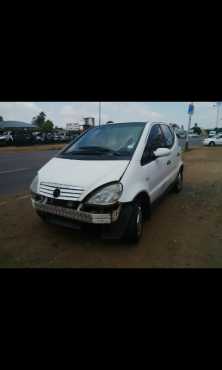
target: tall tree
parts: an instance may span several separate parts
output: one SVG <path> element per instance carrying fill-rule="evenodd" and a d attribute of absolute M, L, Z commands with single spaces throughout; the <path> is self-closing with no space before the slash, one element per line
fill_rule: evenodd
<path fill-rule="evenodd" d="M 40 130 L 41 129 L 45 122 L 46 116 L 47 115 L 43 112 L 41 112 L 35 117 L 33 117 L 32 122 L 32 124 L 37 126 Z"/>
<path fill-rule="evenodd" d="M 44 132 L 49 132 L 53 131 L 53 126 L 54 128 L 53 122 L 49 120 L 46 120 L 41 127 L 41 131 Z"/>
<path fill-rule="evenodd" d="M 4 121 L 3 120 L 3 117 L 1 115 L 0 117 L 0 122 Z"/>

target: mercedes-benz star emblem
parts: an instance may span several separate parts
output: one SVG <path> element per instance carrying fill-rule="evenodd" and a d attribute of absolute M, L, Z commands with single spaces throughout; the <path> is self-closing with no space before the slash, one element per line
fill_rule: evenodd
<path fill-rule="evenodd" d="M 53 191 L 53 195 L 56 199 L 57 198 L 60 196 L 60 190 L 61 189 L 57 188 Z"/>

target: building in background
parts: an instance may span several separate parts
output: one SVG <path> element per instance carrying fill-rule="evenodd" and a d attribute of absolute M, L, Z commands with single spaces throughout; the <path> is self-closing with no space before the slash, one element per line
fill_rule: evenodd
<path fill-rule="evenodd" d="M 78 132 L 80 131 L 80 127 L 79 123 L 67 123 L 66 126 L 66 131 L 71 132 Z"/>
<path fill-rule="evenodd" d="M 84 117 L 83 120 L 83 125 L 81 125 L 81 130 L 84 131 L 89 129 L 95 126 L 95 118 L 93 117 Z"/>
<path fill-rule="evenodd" d="M 29 129 L 31 130 L 35 128 L 35 126 L 31 124 L 23 122 L 17 121 L 1 121 L 0 124 L 0 129 L 5 130 L 12 130 L 12 131 L 16 130 L 20 130 Z"/>
<path fill-rule="evenodd" d="M 84 117 L 83 120 L 84 121 L 84 125 L 89 126 L 90 126 L 94 127 L 95 125 L 95 118 L 93 117 Z"/>

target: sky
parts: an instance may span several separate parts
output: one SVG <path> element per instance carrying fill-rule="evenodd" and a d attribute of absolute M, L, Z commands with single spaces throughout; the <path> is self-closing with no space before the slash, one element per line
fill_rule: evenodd
<path fill-rule="evenodd" d="M 5 120 L 16 120 L 30 123 L 32 118 L 42 111 L 46 113 L 48 119 L 52 120 L 55 125 L 59 127 L 65 127 L 66 123 L 77 122 L 82 123 L 83 117 L 95 117 L 97 125 L 98 123 L 98 102 L 0 102 L 0 115 Z M 110 120 L 115 122 L 138 121 L 159 121 L 171 123 L 176 123 L 182 125 L 186 128 L 188 123 L 188 116 L 187 111 L 189 103 L 185 102 L 102 102 L 102 124 Z M 195 108 L 195 112 L 192 118 L 192 124 L 196 123 L 203 128 L 214 128 L 216 120 L 216 108 L 212 106 L 216 103 L 214 102 L 194 102 Z M 219 124 L 222 128 L 222 118 Z"/>

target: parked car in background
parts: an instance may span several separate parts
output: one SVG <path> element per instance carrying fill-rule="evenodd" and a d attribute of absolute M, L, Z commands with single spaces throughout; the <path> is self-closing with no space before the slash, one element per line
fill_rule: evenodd
<path fill-rule="evenodd" d="M 31 185 L 32 204 L 39 216 L 46 222 L 75 228 L 85 224 L 90 224 L 99 227 L 103 237 L 108 238 L 119 238 L 124 237 L 131 242 L 137 242 L 141 238 L 143 229 L 143 220 L 149 215 L 152 204 L 172 187 L 177 192 L 182 191 L 183 179 L 183 164 L 181 156 L 181 149 L 174 131 L 169 125 L 161 123 L 135 122 L 109 124 L 95 127 L 85 132 L 75 140 L 65 147 L 62 151 L 39 170 Z"/>
<path fill-rule="evenodd" d="M 9 145 L 13 144 L 14 141 L 12 132 L 11 131 L 5 132 L 1 131 L 3 132 L 0 132 L 0 145 Z"/>
<path fill-rule="evenodd" d="M 217 146 L 222 145 L 222 134 L 218 134 L 218 135 L 211 137 L 206 138 L 203 142 L 203 145 L 206 146 Z"/>
<path fill-rule="evenodd" d="M 60 142 L 60 135 L 57 133 L 53 133 L 53 141 L 57 143 Z"/>
<path fill-rule="evenodd" d="M 15 131 L 13 135 L 14 135 L 14 144 L 19 146 L 20 145 L 31 145 L 35 143 L 35 140 L 33 136 L 31 131 L 27 130 L 17 130 L 19 131 Z"/>
<path fill-rule="evenodd" d="M 61 133 L 59 134 L 60 140 L 60 142 L 66 142 L 67 140 L 66 133 L 64 132 L 65 133 Z"/>
<path fill-rule="evenodd" d="M 214 130 L 212 130 L 211 132 L 210 130 L 208 137 L 213 137 L 218 133 Z"/>
<path fill-rule="evenodd" d="M 44 138 L 41 132 L 33 132 L 32 134 L 34 139 L 34 143 L 37 144 L 43 144 L 44 142 Z"/>
<path fill-rule="evenodd" d="M 191 133 L 190 132 L 189 137 L 194 138 L 198 138 L 201 136 L 199 134 L 195 133 Z"/>

